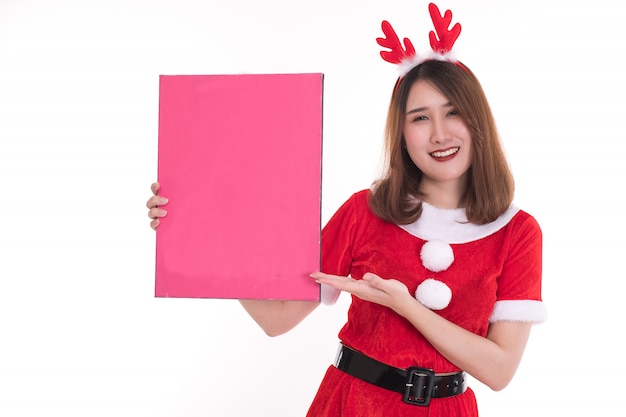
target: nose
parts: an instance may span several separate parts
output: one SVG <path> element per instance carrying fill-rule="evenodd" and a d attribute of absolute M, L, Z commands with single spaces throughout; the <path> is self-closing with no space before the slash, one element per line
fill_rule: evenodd
<path fill-rule="evenodd" d="M 448 130 L 446 126 L 445 120 L 437 118 L 432 119 L 432 123 L 431 142 L 433 143 L 442 144 L 448 142 L 450 138 Z"/>

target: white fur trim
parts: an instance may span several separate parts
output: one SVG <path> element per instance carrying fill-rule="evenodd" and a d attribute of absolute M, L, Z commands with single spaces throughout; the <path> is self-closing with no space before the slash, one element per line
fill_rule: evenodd
<path fill-rule="evenodd" d="M 547 309 L 542 301 L 532 300 L 502 300 L 496 302 L 491 316 L 489 320 L 491 323 L 501 321 L 512 321 L 525 322 L 540 323 L 547 320 Z"/>
<path fill-rule="evenodd" d="M 435 240 L 440 240 L 451 244 L 455 243 L 457 244 L 470 242 L 478 240 L 490 235 L 496 232 L 508 224 L 511 219 L 518 213 L 519 208 L 512 205 L 499 217 L 494 221 L 487 224 L 481 225 L 469 223 L 464 209 L 441 209 L 426 203 L 422 203 L 422 215 L 416 222 L 406 225 L 398 226 L 415 236 L 428 241 Z"/>
<path fill-rule="evenodd" d="M 441 310 L 448 306 L 452 297 L 452 290 L 444 283 L 435 279 L 429 278 L 422 282 L 417 288 L 415 294 L 415 298 L 423 305 L 432 310 Z"/>
<path fill-rule="evenodd" d="M 320 299 L 323 304 L 327 305 L 331 305 L 335 304 L 339 296 L 341 291 L 329 285 L 325 284 L 321 284 L 320 293 Z"/>
<path fill-rule="evenodd" d="M 442 241 L 437 240 L 433 240 L 425 243 L 422 248 L 420 253 L 420 257 L 424 266 L 429 270 L 433 272 L 438 272 L 446 270 L 451 265 L 454 260 L 454 254 L 450 245 Z"/>
<path fill-rule="evenodd" d="M 425 54 L 417 55 L 417 54 L 409 58 L 406 58 L 398 64 L 398 69 L 401 77 L 403 77 L 414 68 L 426 61 L 433 60 L 454 62 L 458 62 L 454 57 L 454 55 L 450 52 L 443 54 L 432 51 Z"/>

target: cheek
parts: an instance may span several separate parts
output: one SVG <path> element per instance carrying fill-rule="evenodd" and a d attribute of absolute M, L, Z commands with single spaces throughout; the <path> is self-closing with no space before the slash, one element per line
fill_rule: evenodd
<path fill-rule="evenodd" d="M 454 132 L 456 137 L 461 139 L 463 141 L 463 145 L 471 151 L 473 148 L 473 141 L 471 133 L 468 127 L 463 123 L 456 126 Z"/>
<path fill-rule="evenodd" d="M 411 144 L 407 144 L 406 151 L 410 160 L 411 160 L 414 165 L 420 169 L 426 164 L 429 157 L 430 156 L 421 149 L 416 147 L 414 143 L 412 147 Z"/>
<path fill-rule="evenodd" d="M 455 133 L 458 137 L 465 138 L 465 140 L 470 140 L 471 138 L 471 132 L 468 125 L 463 120 L 459 118 L 460 119 L 456 119 L 454 124 L 452 128 L 454 129 Z"/>
<path fill-rule="evenodd" d="M 405 140 L 405 143 L 408 148 L 412 147 L 414 148 L 419 147 L 423 147 L 428 141 L 428 137 L 423 130 L 416 127 L 410 128 L 405 128 L 403 132 Z"/>

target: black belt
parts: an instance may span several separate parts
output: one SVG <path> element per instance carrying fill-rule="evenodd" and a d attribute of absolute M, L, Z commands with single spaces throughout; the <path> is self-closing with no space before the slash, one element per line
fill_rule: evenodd
<path fill-rule="evenodd" d="M 435 374 L 432 369 L 413 367 L 403 369 L 392 367 L 369 357 L 342 344 L 335 363 L 335 367 L 355 377 L 383 388 L 403 394 L 403 401 L 410 404 L 426 406 L 430 403 L 430 399 L 454 396 L 462 393 L 466 390 L 467 384 L 464 372 L 449 374 Z"/>

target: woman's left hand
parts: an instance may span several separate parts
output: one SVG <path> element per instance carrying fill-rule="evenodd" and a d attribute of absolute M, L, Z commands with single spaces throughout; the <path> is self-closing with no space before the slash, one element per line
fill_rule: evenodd
<path fill-rule="evenodd" d="M 358 280 L 348 277 L 327 274 L 320 272 L 316 272 L 310 275 L 319 283 L 331 286 L 339 290 L 350 293 L 364 300 L 376 303 L 390 308 L 397 311 L 404 303 L 416 301 L 410 294 L 406 285 L 398 280 L 392 279 L 384 279 L 372 273 L 366 273 L 362 279 Z"/>

